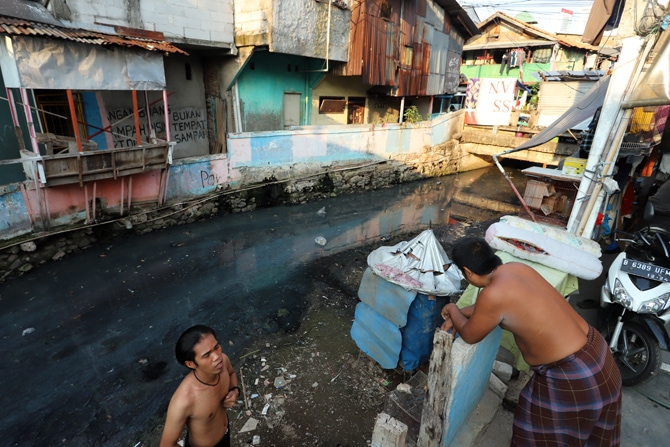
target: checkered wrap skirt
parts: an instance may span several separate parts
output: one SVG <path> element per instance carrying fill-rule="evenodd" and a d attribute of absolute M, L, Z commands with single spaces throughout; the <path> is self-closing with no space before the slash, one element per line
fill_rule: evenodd
<path fill-rule="evenodd" d="M 551 364 L 532 367 L 534 374 L 521 392 L 515 412 L 511 446 L 530 446 L 567 447 L 620 446 L 621 398 L 621 376 L 605 340 L 594 328 L 590 326 L 586 345 L 574 354 Z"/>

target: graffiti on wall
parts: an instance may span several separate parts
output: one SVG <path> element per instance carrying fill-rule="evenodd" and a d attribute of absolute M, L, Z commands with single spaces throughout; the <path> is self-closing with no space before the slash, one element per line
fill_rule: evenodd
<path fill-rule="evenodd" d="M 207 117 L 204 109 L 187 108 L 178 110 L 169 110 L 170 139 L 178 144 L 203 140 L 207 140 Z M 112 125 L 112 129 L 115 148 L 136 146 L 136 139 L 135 126 L 132 109 L 124 108 L 108 112 L 108 120 Z M 164 109 L 162 105 L 151 106 L 148 120 L 144 108 L 138 113 L 140 121 L 140 131 L 143 141 L 147 141 L 152 134 L 161 139 L 166 139 Z"/>

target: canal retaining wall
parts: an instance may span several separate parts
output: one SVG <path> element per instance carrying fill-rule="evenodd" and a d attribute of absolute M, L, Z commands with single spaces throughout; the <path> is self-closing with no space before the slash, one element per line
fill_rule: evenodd
<path fill-rule="evenodd" d="M 104 180 L 91 185 L 69 185 L 35 189 L 35 182 L 7 185 L 0 189 L 0 209 L 4 218 L 0 224 L 0 281 L 23 274 L 36 266 L 87 248 L 101 241 L 131 233 L 144 233 L 229 213 L 250 211 L 262 207 L 299 204 L 359 191 L 372 190 L 485 166 L 477 163 L 464 166 L 465 155 L 459 150 L 458 139 L 463 121 L 463 112 L 443 115 L 426 123 L 375 126 L 296 129 L 283 132 L 233 134 L 229 139 L 229 153 L 178 160 L 171 165 L 165 181 L 158 170 L 126 178 Z"/>
<path fill-rule="evenodd" d="M 100 241 L 130 233 L 144 233 L 229 213 L 250 211 L 257 208 L 305 203 L 360 191 L 373 190 L 407 182 L 481 168 L 491 164 L 490 156 L 478 149 L 487 146 L 498 152 L 501 138 L 490 137 L 491 129 L 481 131 L 479 135 L 463 130 L 463 111 L 443 115 L 424 123 L 359 126 L 337 126 L 294 129 L 290 131 L 234 134 L 229 137 L 229 153 L 178 160 L 171 165 L 164 181 L 158 170 L 127 178 L 103 180 L 93 185 L 67 185 L 36 190 L 33 182 L 3 186 L 0 190 L 0 210 L 4 218 L 0 221 L 0 281 L 23 274 L 36 266 L 87 248 Z"/>

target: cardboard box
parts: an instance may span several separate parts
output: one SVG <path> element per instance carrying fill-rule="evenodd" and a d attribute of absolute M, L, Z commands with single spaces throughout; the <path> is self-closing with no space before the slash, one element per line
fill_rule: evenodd
<path fill-rule="evenodd" d="M 552 184 L 535 180 L 527 180 L 526 187 L 523 199 L 530 208 L 540 209 L 545 197 L 549 197 L 555 194 L 555 189 Z"/>
<path fill-rule="evenodd" d="M 564 163 L 562 169 L 562 173 L 566 175 L 582 175 L 586 165 L 587 160 L 581 158 L 569 157 L 564 160 Z"/>

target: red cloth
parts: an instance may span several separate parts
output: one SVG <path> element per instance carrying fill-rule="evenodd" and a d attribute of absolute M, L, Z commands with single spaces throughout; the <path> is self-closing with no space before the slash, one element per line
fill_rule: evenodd
<path fill-rule="evenodd" d="M 652 138 L 654 143 L 660 143 L 662 138 L 665 127 L 667 121 L 668 113 L 670 110 L 670 105 L 664 105 L 656 108 L 653 117 Z"/>
<path fill-rule="evenodd" d="M 620 212 L 621 216 L 627 216 L 632 215 L 634 209 L 635 195 L 634 191 L 633 182 L 629 181 L 626 186 L 622 198 Z"/>

